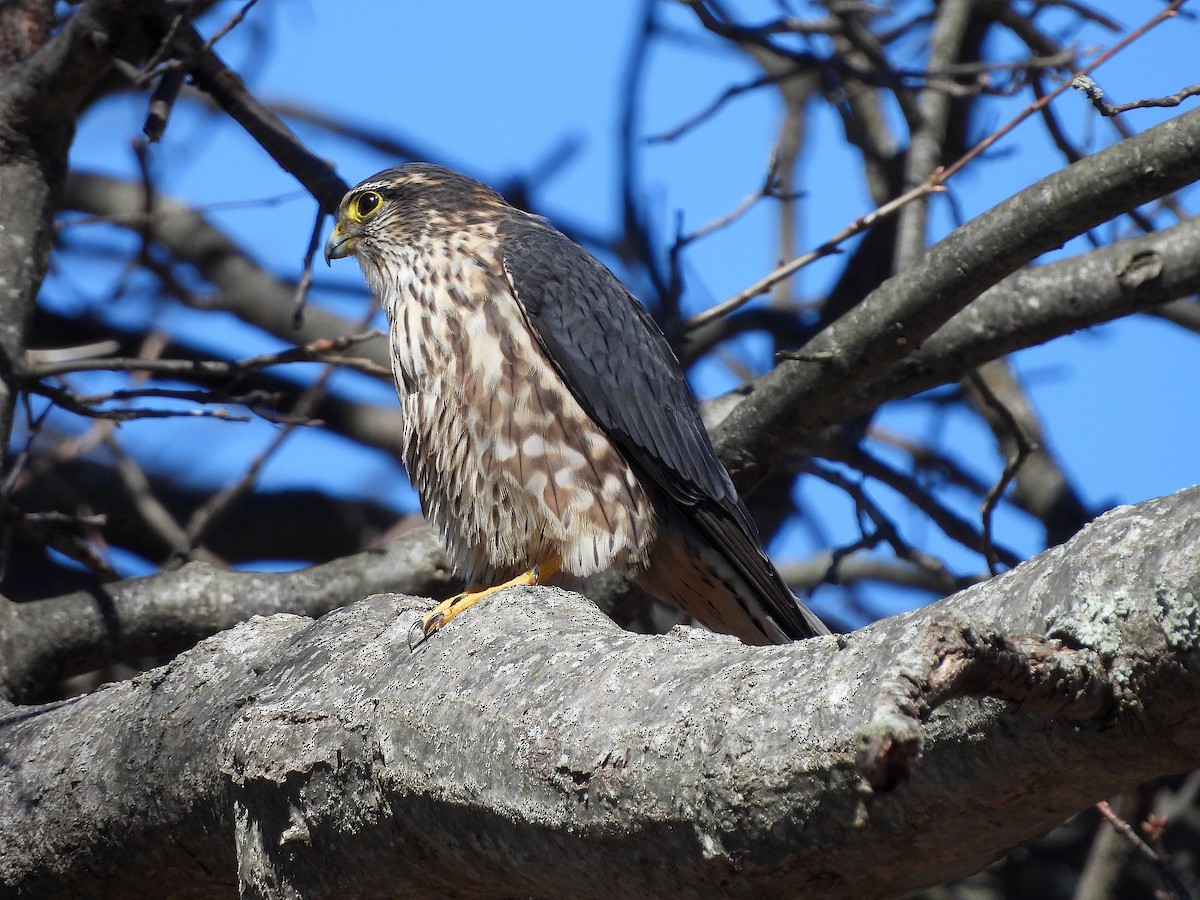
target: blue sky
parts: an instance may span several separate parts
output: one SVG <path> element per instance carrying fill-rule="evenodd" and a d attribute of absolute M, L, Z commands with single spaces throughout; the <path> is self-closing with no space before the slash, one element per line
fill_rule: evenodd
<path fill-rule="evenodd" d="M 638 0 L 583 4 L 541 1 L 429 4 L 263 0 L 217 49 L 262 99 L 294 102 L 405 139 L 485 180 L 496 182 L 533 170 L 566 142 L 575 151 L 538 190 L 536 202 L 546 213 L 610 234 L 619 226 L 617 131 L 626 66 L 644 11 Z M 1130 502 L 1194 484 L 1200 417 L 1181 414 L 1179 393 L 1199 375 L 1197 338 L 1156 320 L 1140 317 L 1017 354 L 1016 362 L 1047 425 L 1051 444 L 1090 503 Z M 208 208 L 210 217 L 253 249 L 260 264 L 286 278 L 298 276 L 315 205 L 248 137 L 183 103 L 151 160 L 161 190 Z M 744 94 L 676 142 L 656 144 L 642 155 L 639 183 L 663 247 L 670 244 L 678 214 L 689 229 L 725 214 L 759 186 L 778 123 L 779 103 L 770 90 Z M 660 134 L 691 118 L 729 86 L 759 74 L 746 60 L 705 39 L 679 4 L 661 4 L 661 21 L 691 38 L 654 44 L 637 129 L 641 136 Z M 184 470 L 199 483 L 228 482 L 271 437 L 271 426 L 198 422 L 126 424 L 122 437 L 146 464 Z M 842 154 L 841 125 L 822 107 L 807 124 L 812 137 L 800 171 L 804 196 L 801 249 L 818 244 L 873 206 L 861 189 L 856 160 Z M 316 431 L 296 436 L 262 474 L 264 488 L 319 482 L 350 496 L 383 496 L 402 506 L 412 504 L 412 494 L 389 460 L 367 451 L 348 458 L 342 442 Z M 731 228 L 695 246 L 686 258 L 688 311 L 699 310 L 747 286 L 775 266 L 774 213 L 764 203 Z M 984 166 L 969 168 L 952 183 L 952 200 L 934 204 L 935 237 L 1062 165 L 1035 122 L 1027 122 L 1001 143 Z M 1196 22 L 1180 19 L 1161 27 L 1094 76 L 1115 102 L 1171 93 L 1195 80 Z M 77 167 L 131 176 L 136 173 L 130 140 L 140 133 L 146 100 L 134 97 L 100 105 L 83 120 L 72 158 Z M 110 314 L 155 317 L 167 328 L 206 329 L 201 339 L 242 356 L 278 348 L 279 342 L 228 321 L 160 308 L 135 292 Z M 396 161 L 297 124 L 299 134 L 353 183 Z M 994 479 L 1000 466 L 989 438 L 964 415 L 940 422 L 942 439 L 983 478 Z M 81 312 L 103 302 L 114 271 L 58 273 L 46 286 L 50 302 Z M 362 286 L 357 267 L 349 262 L 318 272 L 312 299 L 357 318 L 366 300 L 333 289 Z M 822 510 L 829 537 L 838 543 L 858 536 L 852 508 L 838 492 L 816 483 L 804 486 L 804 501 Z M 1113 141 L 1112 128 L 1071 92 L 1054 105 L 1063 122 L 1097 148 Z M 982 565 L 944 544 L 920 518 L 897 511 L 902 527 L 970 572 Z M 936 426 L 931 416 L 907 404 L 885 414 L 879 424 L 921 438 Z M 1024 551 L 1035 549 L 1034 533 L 1020 515 L 1005 511 L 998 520 L 1004 540 Z M 715 364 L 697 372 L 697 393 L 717 394 L 736 383 L 732 374 Z M 835 260 L 800 274 L 797 294 L 814 297 L 842 263 Z M 806 530 L 790 529 L 771 550 L 784 558 L 817 549 Z M 1127 25 L 1135 25 L 1158 5 L 1108 2 L 1094 4 Z M 751 20 L 775 15 L 775 2 L 729 3 Z M 1139 131 L 1173 114 L 1170 110 L 1133 113 L 1127 122 Z M 1024 95 L 993 107 L 996 127 L 1029 102 Z M 395 402 L 388 388 L 356 380 L 365 396 L 379 403 Z M 1081 45 L 1102 48 L 1115 39 L 1098 28 L 1083 33 Z M 749 342 L 750 363 L 760 373 L 772 364 L 762 346 Z M 210 34 L 239 4 L 223 3 L 201 29 Z M 1063 253 L 1085 249 L 1076 240 Z"/>

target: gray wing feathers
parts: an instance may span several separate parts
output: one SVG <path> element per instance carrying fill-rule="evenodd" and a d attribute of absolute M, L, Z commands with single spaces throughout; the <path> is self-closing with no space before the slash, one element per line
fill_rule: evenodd
<path fill-rule="evenodd" d="M 509 280 L 541 344 L 583 406 L 603 428 L 620 436 L 624 449 L 635 452 L 636 462 L 670 495 L 688 502 L 707 496 L 723 504 L 737 505 L 736 492 L 714 452 L 696 412 L 691 391 L 668 344 L 649 315 L 608 269 L 563 235 L 534 222 L 517 223 L 501 229 L 504 264 Z"/>
<path fill-rule="evenodd" d="M 499 232 L 506 275 L 543 349 L 585 411 L 610 434 L 633 466 L 651 478 L 670 500 L 688 511 L 692 524 L 728 559 L 785 632 L 795 639 L 829 632 L 827 628 L 792 595 L 760 548 L 755 526 L 713 448 L 695 406 L 694 398 L 669 344 L 647 312 L 605 266 L 572 241 L 539 220 L 522 216 L 504 221 Z"/>

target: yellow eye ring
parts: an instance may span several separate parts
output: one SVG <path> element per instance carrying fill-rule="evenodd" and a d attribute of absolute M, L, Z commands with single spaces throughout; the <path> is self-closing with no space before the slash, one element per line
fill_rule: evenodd
<path fill-rule="evenodd" d="M 349 204 L 347 212 L 350 219 L 357 222 L 362 222 L 371 218 L 381 210 L 383 205 L 383 197 L 375 191 L 365 191 L 355 196 Z"/>

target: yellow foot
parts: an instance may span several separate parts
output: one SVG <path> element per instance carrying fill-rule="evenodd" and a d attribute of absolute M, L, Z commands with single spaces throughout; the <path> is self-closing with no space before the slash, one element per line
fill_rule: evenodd
<path fill-rule="evenodd" d="M 561 562 L 555 558 L 534 566 L 529 570 L 506 582 L 476 591 L 466 591 L 445 600 L 414 624 L 409 633 L 408 641 L 411 652 L 453 619 L 475 604 L 489 596 L 510 587 L 536 585 L 551 577 L 561 569 Z"/>

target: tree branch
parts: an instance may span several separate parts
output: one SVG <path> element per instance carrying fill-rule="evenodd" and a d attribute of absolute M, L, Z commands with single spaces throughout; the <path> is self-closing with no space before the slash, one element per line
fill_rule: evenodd
<path fill-rule="evenodd" d="M 318 308 L 307 308 L 302 326 L 296 327 L 292 317 L 295 285 L 284 283 L 267 272 L 231 238 L 213 225 L 196 209 L 180 201 L 158 194 L 148 199 L 142 186 L 134 182 L 96 174 L 72 172 L 66 183 L 64 207 L 116 219 L 115 223 L 143 229 L 150 240 L 161 242 L 175 258 L 190 265 L 221 292 L 213 306 L 234 313 L 238 318 L 286 341 L 299 344 L 350 334 L 362 330 L 353 323 Z M 385 367 L 391 366 L 385 341 L 364 342 L 355 352 Z M 151 203 L 147 218 L 147 201 Z"/>
<path fill-rule="evenodd" d="M 1200 217 L 1193 217 L 1172 228 L 1122 241 L 1069 260 L 1019 271 L 982 294 L 919 347 L 856 390 L 832 419 L 840 422 L 871 411 L 885 400 L 906 397 L 935 386 L 956 381 L 967 371 L 1019 349 L 1034 346 L 1096 324 L 1112 321 L 1135 312 L 1153 312 L 1156 307 L 1200 292 Z"/>
<path fill-rule="evenodd" d="M 5 235 L 0 244 L 0 380 L 0 472 L 6 469 L 7 450 L 27 331 L 34 304 L 48 265 L 53 229 L 52 224 L 66 171 L 68 151 L 74 134 L 74 118 L 87 93 L 113 63 L 114 53 L 145 43 L 145 31 L 133 24 L 150 2 L 94 0 L 84 3 L 57 33 L 48 37 L 48 29 L 31 32 L 7 28 L 0 37 L 0 57 L 10 64 L 0 69 L 0 231 Z"/>
<path fill-rule="evenodd" d="M 285 612 L 316 617 L 372 593 L 390 589 L 435 596 L 446 594 L 455 586 L 440 540 L 425 527 L 378 548 L 294 572 L 230 572 L 196 561 L 173 571 L 118 582 L 43 600 L 14 603 L 0 596 L 0 697 L 24 702 L 53 686 L 59 679 L 139 656 L 170 654 L 255 616 Z"/>
<path fill-rule="evenodd" d="M 797 358 L 785 360 L 760 381 L 760 389 L 729 416 L 716 438 L 735 475 L 742 473 L 742 484 L 759 477 L 787 452 L 830 411 L 886 369 L 903 359 L 978 295 L 1037 256 L 1131 208 L 1163 196 L 1200 178 L 1200 110 L 1189 112 L 1084 159 L 1039 181 L 960 227 L 929 250 L 915 265 L 893 277 L 807 344 Z"/>
<path fill-rule="evenodd" d="M 516 590 L 470 611 L 417 653 L 407 653 L 405 635 L 425 605 L 381 595 L 313 622 L 286 616 L 253 620 L 200 645 L 161 669 L 70 702 L 9 712 L 0 721 L 0 750 L 14 765 L 0 767 L 0 885 L 48 900 L 102 891 L 130 898 L 161 896 L 165 878 L 189 897 L 227 892 L 259 897 L 508 896 L 885 896 L 902 894 L 969 872 L 1122 786 L 1200 765 L 1200 489 L 1112 511 L 1064 546 L 928 609 L 883 621 L 859 632 L 775 648 L 755 648 L 693 629 L 650 638 L 621 632 L 575 595 L 545 588 Z"/>
<path fill-rule="evenodd" d="M 249 563 L 266 559 L 323 561 L 359 551 L 373 537 L 393 526 L 398 513 L 384 504 L 358 499 L 345 499 L 312 489 L 262 490 L 240 501 L 233 511 L 233 521 L 205 542 L 208 548 L 231 563 Z M 147 528 L 137 507 L 137 500 L 119 478 L 116 467 L 92 458 L 47 459 L 35 454 L 19 480 L 13 499 L 22 510 L 30 513 L 82 509 L 101 511 L 109 520 L 104 531 L 105 540 L 153 562 L 166 562 L 174 549 L 161 534 Z M 155 499 L 176 521 L 187 521 L 217 490 L 212 485 L 189 485 L 153 469 L 147 473 L 148 486 Z M 314 521 L 320 527 L 301 527 Z"/>

